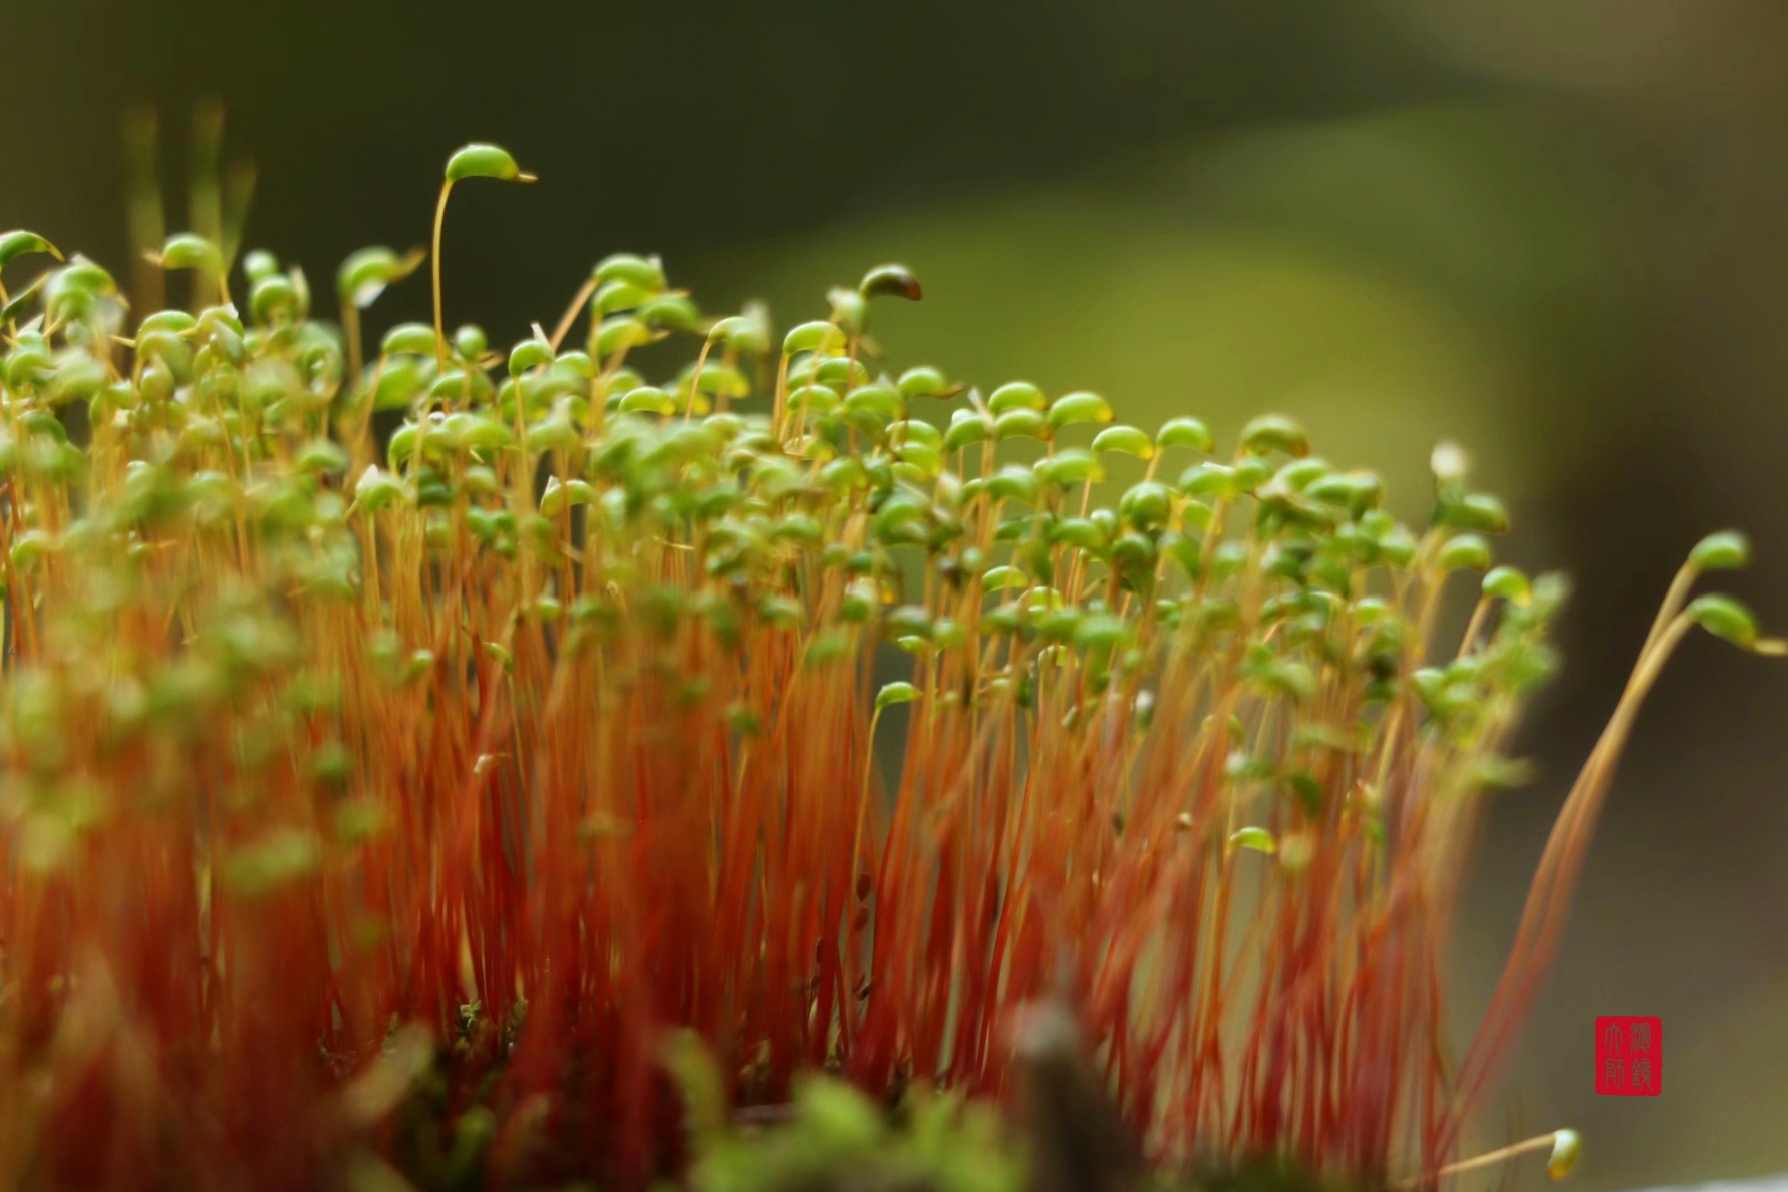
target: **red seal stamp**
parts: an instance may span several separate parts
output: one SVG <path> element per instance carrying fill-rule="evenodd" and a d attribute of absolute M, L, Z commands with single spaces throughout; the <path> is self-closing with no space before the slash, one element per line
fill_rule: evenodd
<path fill-rule="evenodd" d="M 1596 1090 L 1598 1094 L 1614 1096 L 1658 1096 L 1661 1092 L 1661 1019 L 1657 1017 L 1622 1016 L 1599 1016 L 1596 1020 Z"/>

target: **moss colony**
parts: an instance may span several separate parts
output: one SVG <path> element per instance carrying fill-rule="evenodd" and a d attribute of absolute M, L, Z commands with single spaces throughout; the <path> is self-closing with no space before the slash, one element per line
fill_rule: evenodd
<path fill-rule="evenodd" d="M 1322 462 L 1290 420 L 1263 416 L 1223 447 L 1191 416 L 1149 430 L 1120 424 L 1103 398 L 1011 382 L 981 391 L 929 367 L 887 368 L 865 330 L 875 304 L 920 298 L 919 281 L 892 265 L 830 295 L 830 315 L 775 336 L 762 310 L 712 321 L 649 258 L 608 257 L 560 324 L 495 353 L 478 327 L 440 327 L 439 219 L 457 182 L 524 177 L 501 149 L 474 145 L 453 158 L 436 215 L 435 325 L 399 324 L 363 351 L 361 312 L 423 258 L 370 249 L 342 266 L 338 325 L 318 321 L 303 273 L 251 252 L 235 272 L 215 236 L 173 236 L 157 263 L 195 271 L 195 310 L 132 310 L 104 268 L 21 231 L 5 235 L 0 491 L 6 673 L 0 687 L 0 1188 L 163 1189 L 639 1187 L 670 1176 L 729 1190 L 879 1147 L 903 1186 L 998 1192 L 1020 1177 L 979 1102 L 1014 1090 L 1013 1014 L 1050 991 L 1073 1002 L 1100 1080 L 1158 1171 L 1203 1155 L 1292 1161 L 1311 1174 L 1374 1183 L 1443 1166 L 1535 991 L 1631 716 L 1671 648 L 1695 624 L 1766 651 L 1742 607 L 1687 591 L 1698 571 L 1744 562 L 1742 539 L 1716 534 L 1683 570 L 1605 737 L 1564 806 L 1496 1000 L 1461 1064 L 1443 1060 L 1442 949 L 1475 826 L 1527 694 L 1552 665 L 1544 639 L 1565 585 L 1491 564 L 1502 505 L 1469 487 L 1459 452 L 1437 451 L 1433 519 L 1411 529 L 1382 510 L 1379 478 Z M 785 1105 L 807 1072 L 805 1125 L 741 1143 L 724 1124 L 742 1110 Z M 1480 594 L 1461 637 L 1437 640 L 1446 594 Z M 874 739 L 902 740 L 897 781 L 877 770 Z M 898 1103 L 907 1124 L 888 1141 L 874 1102 Z M 712 1125 L 690 1168 L 690 1121 Z"/>

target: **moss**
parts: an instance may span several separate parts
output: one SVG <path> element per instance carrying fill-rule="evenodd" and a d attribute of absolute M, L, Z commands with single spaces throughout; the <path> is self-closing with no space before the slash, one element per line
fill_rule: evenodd
<path fill-rule="evenodd" d="M 0 266 L 49 266 L 0 301 L 0 562 L 6 587 L 0 759 L 7 781 L 0 855 L 0 1113 L 0 1186 L 360 1187 L 522 1185 L 580 1178 L 637 1188 L 683 1169 L 686 1109 L 662 1064 L 666 1036 L 690 1029 L 715 1056 L 708 1117 L 796 1098 L 797 1121 L 759 1136 L 699 1133 L 692 1180 L 716 1192 L 833 1187 L 994 1192 L 1081 1161 L 1019 1165 L 984 1106 L 1021 1082 L 1008 1029 L 1046 991 L 1071 994 L 1113 1116 L 1165 1172 L 1214 1147 L 1230 1163 L 1277 1155 L 1314 1178 L 1370 1183 L 1443 1164 L 1528 1005 L 1633 714 L 1675 643 L 1697 623 L 1753 651 L 1779 651 L 1729 598 L 1689 596 L 1700 570 L 1744 562 L 1741 539 L 1710 538 L 1672 587 L 1623 703 L 1567 801 L 1493 1007 L 1461 1069 L 1442 1067 L 1440 953 L 1479 807 L 1530 693 L 1554 665 L 1546 637 L 1565 585 L 1492 564 L 1503 504 L 1471 487 L 1462 451 L 1436 452 L 1432 518 L 1399 525 L 1375 473 L 1323 461 L 1295 421 L 1263 414 L 1224 452 L 1196 417 L 1136 428 L 1105 398 L 894 365 L 871 334 L 878 305 L 922 298 L 911 271 L 879 265 L 778 339 L 762 307 L 710 319 L 652 257 L 603 259 L 560 319 L 500 353 L 477 326 L 443 327 L 439 235 L 454 185 L 526 177 L 503 150 L 479 145 L 454 156 L 436 202 L 433 324 L 400 324 L 363 360 L 362 316 L 424 258 L 371 248 L 347 259 L 328 323 L 303 272 L 256 251 L 237 269 L 221 232 L 170 237 L 157 261 L 197 273 L 195 310 L 132 310 L 105 269 L 24 232 L 0 236 Z M 897 775 L 875 763 L 885 713 L 905 722 Z M 936 1084 L 891 1127 L 870 1106 Z M 1459 637 L 1439 640 L 1450 601 L 1472 610 Z M 1413 1122 L 1424 1151 L 1395 1149 Z"/>

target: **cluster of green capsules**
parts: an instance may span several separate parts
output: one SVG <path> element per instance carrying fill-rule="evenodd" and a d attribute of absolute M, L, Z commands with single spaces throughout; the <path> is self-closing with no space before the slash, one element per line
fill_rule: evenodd
<path fill-rule="evenodd" d="M 883 691 L 884 702 L 921 698 L 1033 707 L 1046 664 L 1073 671 L 1066 707 L 1117 687 L 1146 714 L 1149 683 L 1201 659 L 1259 696 L 1323 708 L 1305 734 L 1354 734 L 1373 707 L 1408 695 L 1434 724 L 1469 734 L 1506 719 L 1515 697 L 1549 668 L 1542 630 L 1564 594 L 1564 581 L 1493 566 L 1488 536 L 1507 529 L 1503 505 L 1467 487 L 1462 455 L 1450 446 L 1435 453 L 1436 499 L 1430 524 L 1415 532 L 1384 510 L 1381 478 L 1316 459 L 1296 422 L 1268 415 L 1247 424 L 1226 460 L 1201 420 L 1175 416 L 1153 432 L 1120 423 L 1103 397 L 1012 382 L 983 394 L 928 366 L 880 372 L 868 322 L 877 299 L 921 296 L 911 272 L 889 264 L 829 293 L 830 317 L 794 326 L 777 346 L 764 309 L 708 320 L 654 259 L 618 253 L 599 264 L 556 335 L 539 327 L 503 357 L 477 326 L 441 330 L 438 232 L 451 186 L 470 177 L 527 179 L 501 149 L 474 145 L 450 163 L 436 220 L 436 323 L 393 326 L 370 361 L 359 360 L 362 312 L 424 257 L 371 248 L 351 256 L 338 273 L 339 326 L 315 319 L 306 276 L 260 251 L 245 256 L 246 304 L 228 302 L 230 272 L 217 247 L 190 233 L 169 238 L 159 263 L 212 277 L 225 301 L 201 310 L 149 312 L 125 335 L 127 307 L 109 273 L 84 257 L 56 265 L 5 302 L 0 474 L 10 485 L 6 565 L 14 656 L 37 640 L 18 619 L 68 609 L 43 594 L 59 583 L 115 612 L 121 588 L 88 583 L 59 559 L 78 553 L 126 586 L 171 574 L 148 560 L 183 532 L 238 546 L 233 565 L 293 598 L 370 603 L 367 638 L 384 657 L 408 649 L 417 677 L 438 645 L 418 622 L 392 640 L 399 602 L 471 601 L 550 627 L 555 653 L 636 629 L 671 638 L 692 618 L 736 646 L 755 625 L 795 633 L 809 663 L 852 655 L 866 626 L 919 657 L 914 681 Z M 1492 634 L 1429 665 L 1440 588 L 1458 570 L 1481 574 L 1482 609 L 1500 605 Z M 1739 644 L 1765 648 L 1747 611 L 1725 597 L 1702 597 L 1696 619 Z M 685 337 L 695 357 L 654 385 L 644 375 L 670 336 Z M 1703 544 L 1700 565 L 1741 564 L 1744 542 L 1728 534 Z M 54 247 L 29 232 L 0 237 L 0 265 Z M 380 555 L 399 563 L 369 597 L 368 573 Z M 169 600 L 209 599 L 189 576 Z M 562 343 L 587 313 L 582 347 Z M 1111 475 L 1143 473 L 1115 493 Z M 487 623 L 485 649 L 507 652 Z"/>

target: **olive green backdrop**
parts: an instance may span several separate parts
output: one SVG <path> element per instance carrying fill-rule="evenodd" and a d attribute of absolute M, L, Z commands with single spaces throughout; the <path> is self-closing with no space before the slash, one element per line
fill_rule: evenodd
<path fill-rule="evenodd" d="M 1776 629 L 1788 628 L 1788 11 L 1773 0 L 994 0 L 497 4 L 0 2 L 0 226 L 28 226 L 125 270 L 120 117 L 140 101 L 162 114 L 164 173 L 177 181 L 193 102 L 214 95 L 228 104 L 230 153 L 252 157 L 260 176 L 248 237 L 324 279 L 352 247 L 423 242 L 441 161 L 466 139 L 500 140 L 544 180 L 536 188 L 467 187 L 455 197 L 445 252 L 449 318 L 482 322 L 500 344 L 555 318 L 594 260 L 612 250 L 658 251 L 711 310 L 762 294 L 782 323 L 823 311 L 822 290 L 885 258 L 909 262 L 928 288 L 923 304 L 878 312 L 877 332 L 901 362 L 927 359 L 986 385 L 1025 375 L 1046 388 L 1097 387 L 1138 423 L 1195 411 L 1226 431 L 1267 406 L 1304 416 L 1329 459 L 1382 467 L 1406 511 L 1419 510 L 1427 448 L 1444 435 L 1471 445 L 1485 484 L 1509 495 L 1519 519 L 1509 558 L 1574 571 L 1580 588 L 1565 627 L 1567 671 L 1539 704 L 1524 741 L 1540 777 L 1497 807 L 1459 952 L 1464 1024 L 1487 990 L 1550 816 L 1606 713 L 1673 567 L 1701 532 L 1735 523 L 1754 534 L 1761 563 L 1731 585 Z M 1588 1138 L 1582 1185 L 1597 1189 L 1788 1170 L 1788 670 L 1694 640 L 1655 696 L 1615 790 L 1566 945 L 1505 1097 L 1509 1131 L 1576 1125 Z M 1591 1089 L 1593 1015 L 1662 1014 L 1670 1057 L 1660 1100 L 1598 1100 Z M 412 283 L 377 308 L 382 320 L 426 314 L 426 288 Z M 170 226 L 181 227 L 182 191 L 169 187 Z"/>

